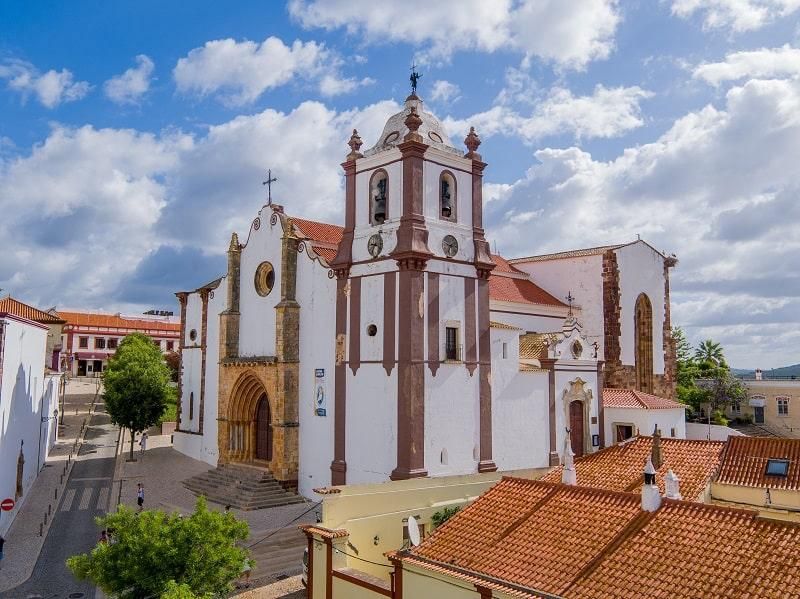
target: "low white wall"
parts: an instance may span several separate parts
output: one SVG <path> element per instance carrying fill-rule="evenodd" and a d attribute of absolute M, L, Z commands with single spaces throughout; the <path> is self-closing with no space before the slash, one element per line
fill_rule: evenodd
<path fill-rule="evenodd" d="M 686 423 L 686 438 L 692 440 L 702 440 L 725 441 L 731 436 L 746 436 L 741 432 L 722 425 L 711 425 L 699 423 Z"/>

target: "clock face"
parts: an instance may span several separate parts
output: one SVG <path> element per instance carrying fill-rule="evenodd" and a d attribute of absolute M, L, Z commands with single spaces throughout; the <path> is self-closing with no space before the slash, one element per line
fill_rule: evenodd
<path fill-rule="evenodd" d="M 442 248 L 444 253 L 446 257 L 451 257 L 455 256 L 458 251 L 458 243 L 455 237 L 451 235 L 448 235 L 443 238 L 442 243 Z"/>
<path fill-rule="evenodd" d="M 373 258 L 379 256 L 383 248 L 383 243 L 382 238 L 380 234 L 376 233 L 371 236 L 368 240 L 367 244 L 367 248 L 369 253 Z"/>

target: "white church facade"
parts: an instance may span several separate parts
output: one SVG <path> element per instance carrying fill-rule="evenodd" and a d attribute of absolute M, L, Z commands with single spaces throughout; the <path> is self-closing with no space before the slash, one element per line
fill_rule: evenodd
<path fill-rule="evenodd" d="M 264 206 L 253 221 L 244 244 L 232 234 L 226 275 L 195 290 L 177 293 L 181 307 L 181 371 L 175 448 L 210 465 L 241 463 L 268 470 L 279 482 L 309 498 L 318 487 L 555 465 L 569 428 L 576 455 L 593 452 L 628 433 L 604 419 L 604 388 L 631 389 L 663 398 L 674 409 L 674 356 L 669 323 L 669 270 L 677 262 L 643 242 L 508 260 L 491 254 L 483 233 L 483 170 L 478 137 L 473 129 L 465 139 L 466 153 L 453 147 L 439 123 L 412 93 L 401 112 L 391 117 L 374 147 L 362 153 L 360 136 L 354 131 L 345 163 L 344 227 L 291 217 L 278 205 Z M 664 435 L 683 432 L 681 409 L 658 424 Z M 644 406 L 632 422 L 651 424 Z"/>

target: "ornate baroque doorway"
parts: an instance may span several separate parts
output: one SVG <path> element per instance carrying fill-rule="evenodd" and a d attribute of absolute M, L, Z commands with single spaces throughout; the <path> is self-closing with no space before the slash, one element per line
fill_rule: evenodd
<path fill-rule="evenodd" d="M 265 393 L 259 400 L 256 411 L 256 453 L 255 458 L 261 460 L 272 460 L 272 450 L 273 440 L 269 402 Z"/>
<path fill-rule="evenodd" d="M 584 405 L 582 401 L 575 400 L 570 402 L 569 409 L 569 423 L 572 449 L 576 457 L 584 456 Z"/>

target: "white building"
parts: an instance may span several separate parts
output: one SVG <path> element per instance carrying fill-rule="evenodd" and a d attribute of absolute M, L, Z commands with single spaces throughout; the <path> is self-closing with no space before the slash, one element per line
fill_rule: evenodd
<path fill-rule="evenodd" d="M 10 497 L 17 502 L 13 511 L 0 513 L 0 534 L 4 534 L 8 529 L 45 461 L 47 454 L 57 439 L 57 424 L 59 393 L 59 375 L 45 373 L 45 352 L 48 335 L 48 326 L 9 312 L 0 312 L 0 501 Z"/>
<path fill-rule="evenodd" d="M 608 443 L 602 399 L 604 386 L 627 387 L 674 397 L 674 354 L 670 333 L 668 270 L 676 262 L 643 242 L 507 261 L 490 254 L 482 226 L 482 163 L 474 130 L 465 139 L 466 153 L 453 147 L 439 123 L 412 93 L 401 112 L 391 117 L 375 146 L 361 154 L 362 139 L 354 131 L 345 163 L 345 227 L 288 217 L 280 206 L 265 206 L 254 220 L 244 244 L 231 237 L 227 275 L 191 292 L 180 292 L 182 368 L 175 447 L 213 465 L 238 462 L 269 470 L 277 480 L 307 496 L 320 486 L 546 466 L 556 463 L 568 427 L 576 455 L 592 452 Z"/>

